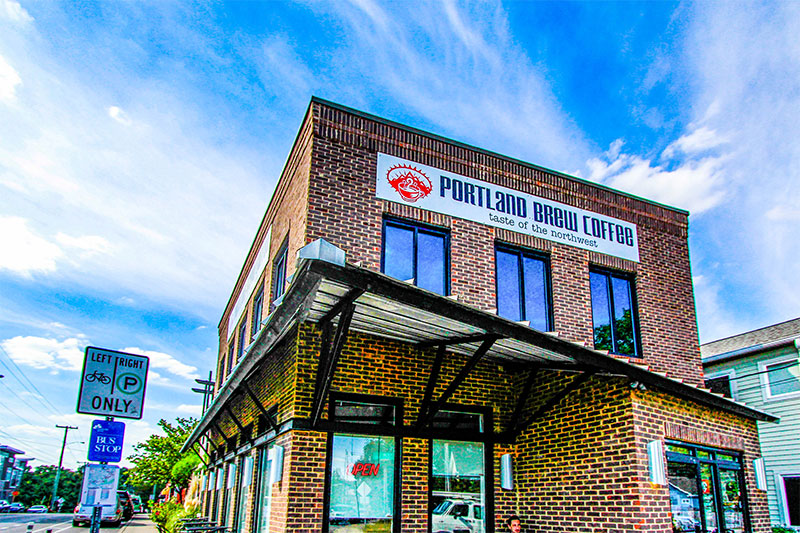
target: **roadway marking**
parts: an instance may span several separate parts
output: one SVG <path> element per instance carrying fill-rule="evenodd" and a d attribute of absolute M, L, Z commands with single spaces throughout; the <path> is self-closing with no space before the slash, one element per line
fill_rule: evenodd
<path fill-rule="evenodd" d="M 61 526 L 59 525 L 69 524 L 68 526 L 62 529 L 58 530 L 59 532 L 69 528 L 70 526 L 71 528 L 71 522 L 57 522 L 55 523 L 49 524 L 45 527 L 39 529 L 35 529 L 34 528 L 33 533 L 37 533 L 41 531 L 45 531 L 49 529 L 53 529 L 56 527 Z"/>

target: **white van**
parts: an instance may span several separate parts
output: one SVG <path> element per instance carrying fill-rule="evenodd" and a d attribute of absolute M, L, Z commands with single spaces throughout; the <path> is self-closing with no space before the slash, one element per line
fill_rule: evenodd
<path fill-rule="evenodd" d="M 445 499 L 435 507 L 432 513 L 432 533 L 484 533 L 484 518 L 483 507 L 480 503 L 469 500 L 465 500 Z"/>
<path fill-rule="evenodd" d="M 110 525 L 117 528 L 121 523 L 123 518 L 123 507 L 118 497 L 115 505 L 105 505 L 101 506 L 101 525 Z M 90 526 L 95 505 L 89 505 L 79 504 L 74 511 L 72 523 L 74 527 L 78 527 L 82 525 Z"/>

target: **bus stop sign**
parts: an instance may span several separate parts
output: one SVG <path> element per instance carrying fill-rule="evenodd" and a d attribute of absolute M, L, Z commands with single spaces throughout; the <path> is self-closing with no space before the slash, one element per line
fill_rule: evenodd
<path fill-rule="evenodd" d="M 77 409 L 77 413 L 137 419 L 141 419 L 142 415 L 149 358 L 144 356 L 87 346 L 86 350 Z"/>
<path fill-rule="evenodd" d="M 92 424 L 91 434 L 88 452 L 88 461 L 111 462 L 117 462 L 121 461 L 125 426 L 124 422 L 120 422 L 105 420 L 95 420 Z"/>

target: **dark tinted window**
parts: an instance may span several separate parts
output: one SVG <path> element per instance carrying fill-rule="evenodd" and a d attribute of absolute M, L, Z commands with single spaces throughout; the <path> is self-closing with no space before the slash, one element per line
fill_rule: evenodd
<path fill-rule="evenodd" d="M 419 287 L 444 295 L 449 292 L 449 240 L 447 232 L 441 230 L 419 226 L 409 223 L 386 220 L 384 226 L 382 269 L 384 273 L 397 279 L 410 282 Z"/>
<path fill-rule="evenodd" d="M 547 259 L 543 256 L 506 247 L 497 247 L 496 252 L 496 266 L 498 315 L 516 321 L 527 320 L 533 328 L 543 331 L 552 331 L 551 308 L 550 304 L 549 269 Z"/>
<path fill-rule="evenodd" d="M 638 328 L 634 304 L 632 280 L 626 275 L 609 271 L 596 270 L 590 272 L 590 281 L 595 349 L 633 356 L 639 356 L 639 349 Z"/>
<path fill-rule="evenodd" d="M 715 378 L 705 379 L 705 386 L 713 392 L 722 394 L 730 399 L 732 396 L 729 376 L 720 376 Z"/>

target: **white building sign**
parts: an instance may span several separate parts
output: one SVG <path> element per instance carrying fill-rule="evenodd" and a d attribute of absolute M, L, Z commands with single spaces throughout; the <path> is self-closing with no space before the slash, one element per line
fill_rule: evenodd
<path fill-rule="evenodd" d="M 137 419 L 141 419 L 143 408 L 149 357 L 93 347 L 86 347 L 85 357 L 77 409 L 78 413 Z"/>
<path fill-rule="evenodd" d="M 635 224 L 557 202 L 385 154 L 379 152 L 376 181 L 376 194 L 378 198 L 405 204 L 435 212 L 543 238 L 548 240 L 639 262 L 637 229 Z"/>

